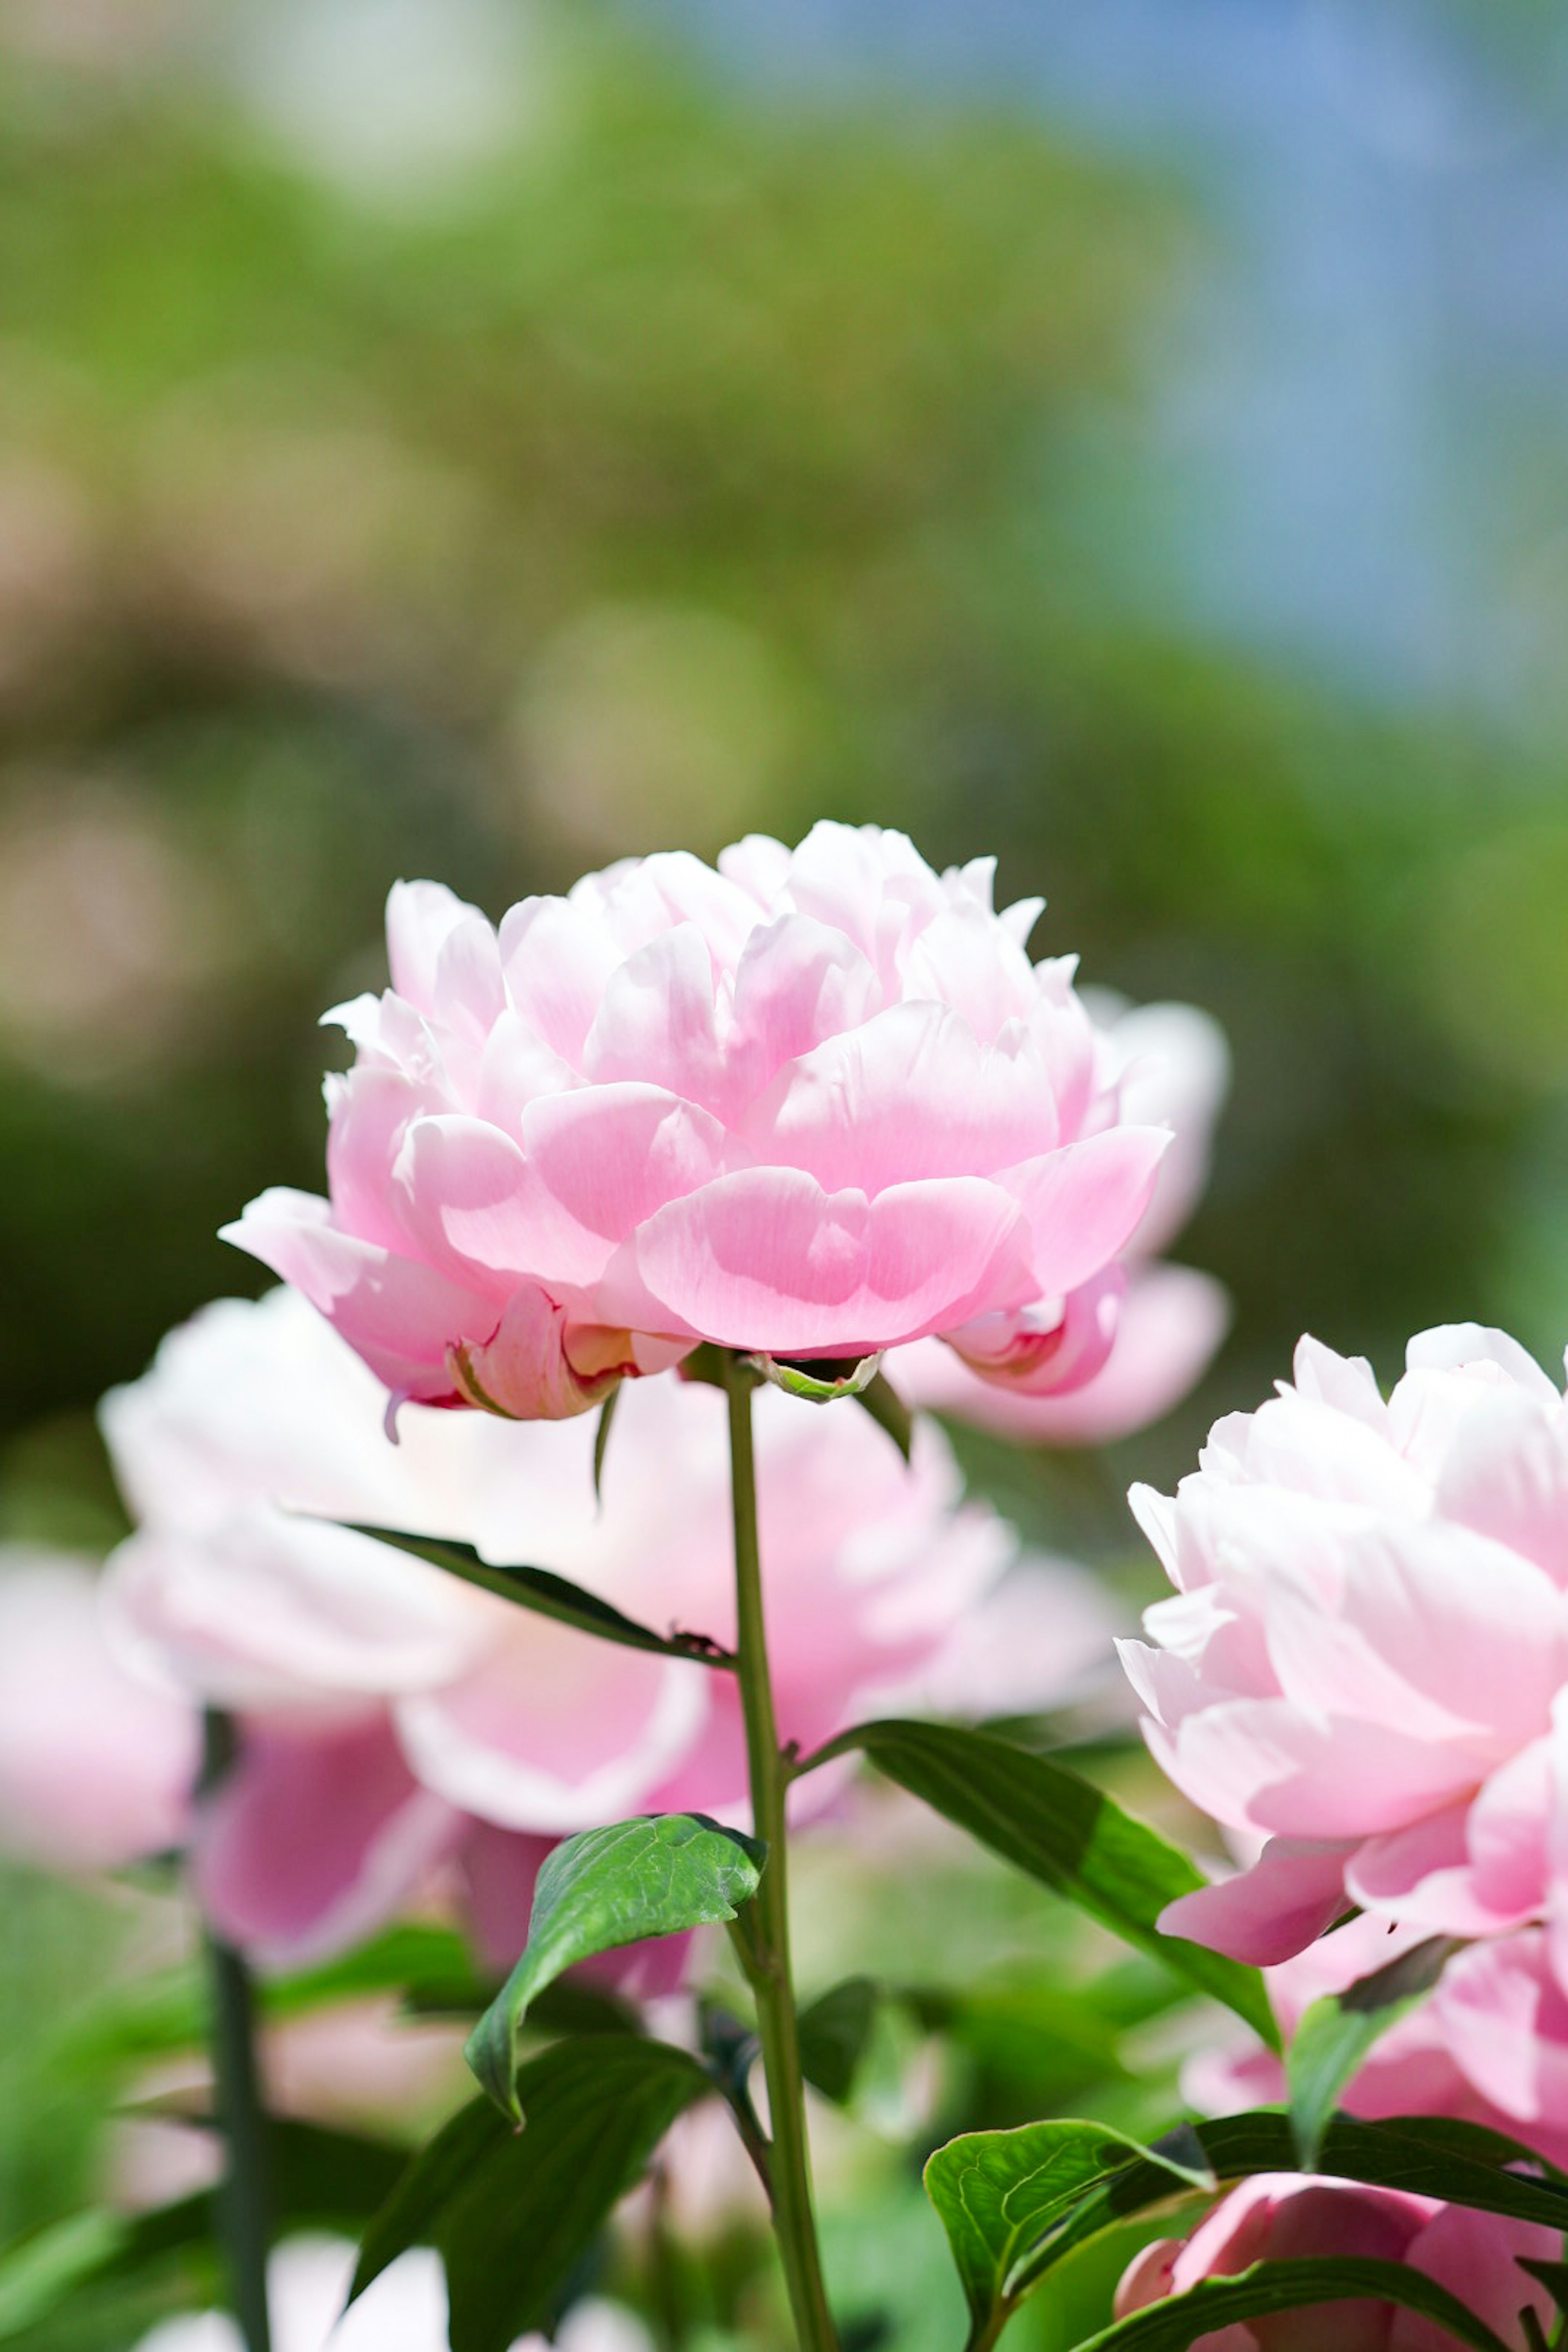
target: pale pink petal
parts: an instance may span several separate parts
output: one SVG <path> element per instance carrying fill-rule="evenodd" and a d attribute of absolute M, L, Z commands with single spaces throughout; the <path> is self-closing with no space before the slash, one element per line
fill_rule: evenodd
<path fill-rule="evenodd" d="M 1132 1124 L 1169 1127 L 1174 1140 L 1161 1164 L 1153 1196 L 1136 1236 L 1141 1255 L 1163 1249 L 1187 1222 L 1208 1181 L 1214 1126 L 1230 1087 L 1230 1056 L 1224 1033 L 1209 1015 L 1185 1003 L 1162 1003 L 1122 1010 L 1110 1029 L 1120 1067 L 1119 1096 L 1121 1119 Z"/>
<path fill-rule="evenodd" d="M 238 1761 L 200 1817 L 193 1860 L 195 1890 L 220 1933 L 268 1966 L 296 1967 L 350 1947 L 402 1910 L 455 1842 L 461 1822 L 451 1808 L 415 1782 L 384 1714 L 378 1712 L 341 1722 L 286 1728 L 277 1723 L 246 1726 Z"/>
<path fill-rule="evenodd" d="M 1032 1161 L 1002 1171 L 997 1180 L 1017 1197 L 1033 1235 L 1031 1260 L 1037 1295 L 1066 1295 L 1100 1271 L 1129 1242 L 1150 1200 L 1160 1160 L 1171 1139 L 1168 1129 L 1122 1127 L 1069 1144 Z"/>
<path fill-rule="evenodd" d="M 451 935 L 466 923 L 483 920 L 475 908 L 457 898 L 446 886 L 429 881 L 396 882 L 389 893 L 386 910 L 386 937 L 393 988 L 422 1013 L 436 1011 L 437 970 L 442 950 Z"/>
<path fill-rule="evenodd" d="M 1483 1937 L 1517 1924 L 1530 1907 L 1500 1910 L 1479 1895 L 1467 1836 L 1468 1807 L 1462 1802 L 1387 1835 L 1366 1841 L 1346 1867 L 1346 1889 L 1350 1898 L 1365 1909 L 1433 1935 Z"/>
<path fill-rule="evenodd" d="M 1113 1264 L 1068 1295 L 1064 1301 L 1043 1302 L 1011 1314 L 991 1316 L 954 1328 L 942 1335 L 949 1349 L 986 1383 L 1006 1393 L 1033 1399 L 1071 1391 L 1093 1379 L 1105 1364 L 1115 1339 L 1126 1281 L 1125 1269 Z"/>
<path fill-rule="evenodd" d="M 1258 1861 L 1248 1870 L 1175 1900 L 1160 1915 L 1161 1931 L 1195 1942 L 1251 1965 L 1269 1967 L 1290 1958 L 1328 1930 L 1348 1906 L 1343 1877 L 1350 1844 L 1279 1837 L 1268 1840 Z"/>
<path fill-rule="evenodd" d="M 1527 1349 L 1504 1331 L 1474 1324 L 1456 1324 L 1435 1328 L 1414 1337 L 1407 1345 L 1406 1360 L 1409 1370 L 1447 1370 L 1478 1368 L 1490 1369 L 1545 1403 L 1561 1403 L 1561 1393 Z"/>
<path fill-rule="evenodd" d="M 1437 1484 L 1438 1508 L 1448 1517 L 1495 1539 L 1541 1566 L 1559 1586 L 1568 1584 L 1568 1423 L 1559 1401 L 1546 1407 L 1535 1394 L 1511 1388 L 1484 1393 L 1456 1432 Z"/>
<path fill-rule="evenodd" d="M 1449 1961 L 1432 2000 L 1433 2013 L 1448 2047 L 1469 2081 L 1506 2116 L 1525 2126 L 1545 2120 L 1560 2128 L 1568 2111 L 1568 2000 L 1550 1968 L 1546 1937 L 1541 1930 L 1526 1929 L 1494 1941 L 1474 1943 Z"/>
<path fill-rule="evenodd" d="M 598 1087 L 624 1081 L 658 1088 L 712 1111 L 728 1111 L 732 1090 L 716 1028 L 713 966 L 708 945 L 697 925 L 687 921 L 666 932 L 627 958 L 610 977 L 583 1052 L 583 1073 Z"/>
<path fill-rule="evenodd" d="M 1548 2263 L 1561 2260 L 1562 2237 L 1541 2225 L 1451 2205 L 1437 2211 L 1415 2239 L 1405 2259 L 1411 2269 L 1444 2287 L 1511 2346 L 1525 2347 L 1519 2315 L 1525 2307 L 1533 2312 L 1545 2335 L 1557 2309 L 1551 2294 L 1520 2267 L 1521 2257 Z M 1389 2339 L 1389 2352 L 1452 2352 L 1454 2337 L 1435 2323 L 1409 2311 L 1395 2314 Z"/>
<path fill-rule="evenodd" d="M 604 1643 L 520 1610 L 516 1627 L 500 1634 L 482 1661 L 444 1689 L 397 1702 L 396 1716 L 404 1748 L 420 1780 L 458 1807 L 502 1828 L 565 1833 L 635 1812 L 699 1734 L 709 1706 L 708 1668 Z"/>
<path fill-rule="evenodd" d="M 511 908 L 498 932 L 502 969 L 510 1002 L 533 1034 L 567 1066 L 580 1070 L 584 1043 L 611 976 L 620 960 L 603 925 L 579 906 L 557 898 L 531 898 Z"/>
<path fill-rule="evenodd" d="M 783 1065 L 805 1055 L 823 1042 L 866 1021 L 876 1007 L 876 976 L 863 953 L 841 933 L 802 915 L 788 914 L 752 932 L 739 961 L 734 982 L 734 1034 L 730 1051 L 740 1063 L 747 1092 L 760 1092 Z"/>
<path fill-rule="evenodd" d="M 627 1246 L 631 1263 L 612 1265 L 601 1293 L 605 1317 L 651 1328 L 685 1331 L 726 1345 L 786 1355 L 861 1355 L 987 1311 L 1027 1287 L 1017 1210 L 1000 1188 L 973 1178 L 894 1186 L 871 1202 L 854 1191 L 826 1195 L 810 1175 L 793 1170 L 759 1168 L 731 1174 L 657 1212 Z M 637 1314 L 637 1293 L 617 1290 L 628 1276 L 640 1276 L 655 1309 Z"/>
<path fill-rule="evenodd" d="M 241 1219 L 221 1229 L 221 1237 L 253 1255 L 303 1293 L 395 1394 L 438 1402 L 456 1401 L 457 1391 L 447 1363 L 447 1351 L 477 1320 L 472 1297 L 435 1268 L 343 1233 L 332 1225 L 327 1202 L 282 1188 L 274 1188 L 249 1203 Z"/>

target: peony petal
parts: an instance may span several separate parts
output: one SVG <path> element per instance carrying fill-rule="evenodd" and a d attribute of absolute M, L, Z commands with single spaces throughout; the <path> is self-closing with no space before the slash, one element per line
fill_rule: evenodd
<path fill-rule="evenodd" d="M 1102 1270 L 1129 1243 L 1151 1197 L 1160 1161 L 1172 1139 L 1165 1129 L 1123 1127 L 1108 1130 L 1002 1171 L 996 1181 L 1017 1197 L 1033 1235 L 1032 1263 L 1037 1296 L 1066 1295 Z"/>
<path fill-rule="evenodd" d="M 1161 1931 L 1184 1937 L 1251 1965 L 1271 1967 L 1292 1957 L 1326 1932 L 1347 1907 L 1344 1882 L 1345 1863 L 1353 1849 L 1349 1843 L 1280 1837 L 1270 1839 L 1251 1869 L 1177 1899 L 1160 1915 Z"/>

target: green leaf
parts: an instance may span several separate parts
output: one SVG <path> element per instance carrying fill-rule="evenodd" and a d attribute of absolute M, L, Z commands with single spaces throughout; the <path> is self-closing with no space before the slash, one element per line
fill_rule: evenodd
<path fill-rule="evenodd" d="M 449 1540 L 417 1537 L 364 1522 L 329 1522 L 395 1548 L 496 1595 L 581 1631 L 627 1646 L 733 1669 L 734 1656 L 705 1634 L 679 1632 L 665 1636 L 633 1620 L 589 1591 L 550 1571 L 527 1566 L 496 1566 L 485 1561 L 472 1546 Z"/>
<path fill-rule="evenodd" d="M 529 2119 L 522 2132 L 512 2129 L 488 2098 L 471 2102 L 417 2156 L 363 2238 L 353 2290 L 356 2295 L 411 2243 L 434 2244 L 443 2255 L 449 2285 L 451 2352 L 505 2352 L 519 2335 L 551 2325 L 562 2287 L 619 2199 L 634 2184 L 675 2117 L 713 2087 L 698 2060 L 670 2045 L 631 2036 L 605 2035 L 554 2045 L 521 2070 L 517 2085 Z"/>
<path fill-rule="evenodd" d="M 854 1977 L 831 1989 L 799 2011 L 798 2027 L 801 2064 L 807 2080 L 826 2096 L 839 2105 L 847 2102 L 857 2070 L 868 2041 L 881 1993 L 878 1983 L 866 1977 Z"/>
<path fill-rule="evenodd" d="M 1292 2119 L 1301 2168 L 1316 2170 L 1323 2136 L 1342 2092 L 1377 2040 L 1426 1999 L 1449 1958 L 1463 1946 L 1460 1939 L 1435 1936 L 1337 1993 L 1312 2002 L 1303 2014 L 1287 2054 L 1286 2064 Z"/>
<path fill-rule="evenodd" d="M 502 1991 L 480 2020 L 467 2045 L 468 2063 L 491 2098 L 516 2121 L 523 2119 L 515 2087 L 520 2034 L 530 2003 L 539 1991 L 575 1963 L 626 1944 L 731 1918 L 756 1890 L 766 1852 L 759 1843 L 699 1815 L 680 1813 L 646 1816 L 569 1837 L 548 1856 L 538 1875 L 525 1950 Z"/>
<path fill-rule="evenodd" d="M 1557 2231 L 1568 2230 L 1568 2187 L 1555 2179 L 1522 2175 L 1511 2167 L 1540 2162 L 1528 2148 L 1480 2126 L 1446 2118 L 1414 2117 L 1372 2124 L 1336 2115 L 1323 2137 L 1322 2166 L 1334 2176 L 1534 2222 Z M 1219 2181 L 1298 2169 L 1289 2117 L 1278 2110 L 1257 2110 L 1188 2125 L 1084 2194 L 1076 2209 L 1060 2216 L 1050 2240 L 1030 2261 L 1031 2282 L 1099 2232 L 1170 2198 L 1169 2161 L 1203 2162 Z"/>
<path fill-rule="evenodd" d="M 1258 1971 L 1158 1929 L 1158 1916 L 1170 1902 L 1206 1883 L 1194 1864 L 1159 1833 L 1128 1815 L 1105 1793 L 1055 1763 L 985 1733 L 921 1722 L 890 1720 L 858 1726 L 816 1752 L 813 1764 L 858 1748 L 883 1772 L 999 1853 L 1237 2012 L 1271 2048 L 1280 2040 Z"/>
<path fill-rule="evenodd" d="M 907 1463 L 912 1458 L 913 1422 L 910 1407 L 882 1373 L 879 1372 L 858 1395 L 858 1401 L 892 1440 Z"/>
<path fill-rule="evenodd" d="M 1500 2338 L 1444 2287 L 1406 2265 L 1363 2258 L 1344 2257 L 1261 2263 L 1233 2278 L 1208 2280 L 1183 2294 L 1157 2303 L 1081 2342 L 1077 2352 L 1184 2352 L 1199 2339 L 1229 2326 L 1281 2312 L 1310 2310 L 1337 2302 L 1364 2298 L 1393 2304 L 1428 2318 L 1479 2352 L 1510 2352 Z"/>
<path fill-rule="evenodd" d="M 1197 2149 L 1197 2167 L 1153 2153 L 1104 2125 L 1066 2119 L 962 2136 L 935 2151 L 924 2168 L 925 2189 L 945 2229 L 977 2337 L 993 2329 L 1031 2283 L 1026 2273 L 1029 2254 L 1055 2225 L 1077 2208 L 1088 2193 L 1123 2173 L 1132 2163 L 1157 2164 L 1167 2175 L 1167 2195 L 1173 2189 L 1212 2190 L 1216 2184 Z"/>
<path fill-rule="evenodd" d="M 52 2223 L 7 2248 L 0 2260 L 0 2341 L 8 2340 L 38 2324 L 59 2307 L 72 2293 L 106 2270 L 123 2247 L 129 2229 L 123 2217 L 103 2210 L 85 2210 Z"/>
<path fill-rule="evenodd" d="M 1568 2314 L 1568 2263 L 1561 2261 L 1543 2261 L 1516 2256 L 1521 2267 L 1545 2287 L 1552 2298 L 1560 2313 Z"/>
<path fill-rule="evenodd" d="M 815 1402 L 825 1403 L 863 1395 L 878 1377 L 882 1359 L 879 1352 L 863 1358 L 798 1362 L 754 1352 L 742 1358 L 743 1364 L 767 1382 L 797 1398 Z"/>

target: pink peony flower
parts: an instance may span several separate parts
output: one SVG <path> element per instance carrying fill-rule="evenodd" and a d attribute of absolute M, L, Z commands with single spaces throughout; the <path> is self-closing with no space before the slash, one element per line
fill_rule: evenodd
<path fill-rule="evenodd" d="M 275 2352 L 444 2352 L 448 2340 L 447 2295 L 440 2257 L 426 2248 L 411 2249 L 388 2267 L 345 2315 L 342 2311 L 354 2268 L 355 2249 L 345 2241 L 314 2236 L 290 2239 L 277 2249 L 268 2266 L 268 2300 Z M 637 2317 L 624 2305 L 589 2298 L 572 2306 L 552 2338 L 559 2352 L 650 2352 L 651 2340 Z M 141 2341 L 136 2352 L 241 2352 L 241 2336 L 235 2321 L 223 2312 L 210 2312 L 163 2322 Z M 532 2335 L 519 2338 L 512 2352 L 550 2352 L 544 2336 Z"/>
<path fill-rule="evenodd" d="M 1119 2319 L 1209 2280 L 1236 2276 L 1258 2262 L 1355 2256 L 1403 2264 L 1448 2290 L 1508 2343 L 1524 2352 L 1528 2342 L 1520 2314 L 1528 2307 L 1545 2324 L 1554 2309 L 1549 2294 L 1518 2265 L 1521 2258 L 1554 2261 L 1561 2241 L 1548 2229 L 1384 2189 L 1319 2177 L 1261 2175 L 1247 2180 L 1224 2199 L 1189 2239 L 1156 2242 L 1139 2253 L 1121 2281 L 1114 2307 Z M 1436 2325 L 1399 2306 L 1371 2299 L 1338 2302 L 1236 2324 L 1196 2338 L 1194 2352 L 1316 2352 L 1331 2325 L 1336 2352 L 1457 2352 L 1456 2339 Z"/>
<path fill-rule="evenodd" d="M 1418 2115 L 1460 2117 L 1519 2139 L 1552 2163 L 1568 2166 L 1568 2001 L 1547 1968 L 1543 1931 L 1528 1927 L 1466 1948 L 1450 1960 L 1427 2000 L 1379 2039 L 1339 2101 L 1351 2115 L 1372 2120 Z M 1363 1913 L 1267 1973 L 1269 2000 L 1288 2041 L 1311 2001 L 1337 1992 L 1408 1951 L 1426 1933 Z M 1258 2045 L 1204 2051 L 1183 2070 L 1184 2095 L 1201 2111 L 1215 2114 L 1285 2101 L 1285 2071 L 1279 2057 Z"/>
<path fill-rule="evenodd" d="M 1203 1375 L 1229 1327 L 1229 1301 L 1224 1287 L 1207 1274 L 1155 1259 L 1190 1215 L 1207 1181 L 1212 1130 L 1228 1087 L 1229 1057 L 1222 1032 L 1207 1015 L 1188 1005 L 1166 1003 L 1131 1008 L 1102 992 L 1084 992 L 1118 1079 L 1121 1117 L 1130 1122 L 1169 1127 L 1173 1139 L 1159 1168 L 1151 1204 L 1123 1251 L 1128 1286 L 1079 1293 L 1066 1307 L 1054 1390 L 987 1378 L 952 1349 L 928 1339 L 896 1352 L 888 1368 L 897 1388 L 913 1402 L 994 1430 L 1018 1442 L 1059 1445 L 1099 1445 L 1132 1434 L 1169 1412 Z M 1085 1328 L 1091 1352 L 1100 1352 L 1096 1316 L 1103 1315 L 1115 1332 L 1110 1355 L 1076 1385 L 1068 1376 L 1072 1331 Z"/>
<path fill-rule="evenodd" d="M 195 1832 L 197 1885 L 225 1932 L 267 1960 L 292 1962 L 353 1941 L 446 1870 L 460 1879 L 483 1949 L 509 1962 L 521 1945 L 538 1862 L 560 1834 L 639 1811 L 694 1809 L 739 1822 L 749 1818 L 742 1727 L 732 1677 L 697 1663 L 614 1646 L 557 1625 L 308 1512 L 471 1540 L 487 1558 L 549 1567 L 660 1630 L 679 1625 L 731 1643 L 734 1633 L 725 1402 L 714 1390 L 678 1381 L 637 1384 L 620 1404 L 596 1504 L 589 1423 L 526 1424 L 409 1408 L 400 1446 L 386 1444 L 377 1381 L 295 1293 L 280 1289 L 256 1306 L 223 1301 L 170 1337 L 145 1379 L 105 1400 L 104 1431 L 140 1530 L 112 1559 L 107 1586 L 108 1620 L 129 1663 L 242 1718 L 241 1760 Z M 756 1410 L 762 1533 L 780 1735 L 810 1748 L 875 1707 L 969 1696 L 994 1629 L 1011 1643 L 1006 1705 L 1049 1704 L 1109 1630 L 1089 1580 L 1016 1559 L 1016 1539 L 985 1506 L 966 1502 L 941 1432 L 921 1427 L 911 1469 L 864 1413 L 816 1413 L 765 1388 Z M 797 1801 L 819 1804 L 834 1789 L 828 1772 L 798 1784 Z M 639 1983 L 660 1984 L 657 1947 Z"/>
<path fill-rule="evenodd" d="M 1135 1488 L 1132 1505 L 1178 1591 L 1146 1614 L 1150 1643 L 1122 1646 L 1155 1758 L 1189 1799 L 1227 1826 L 1268 1839 L 1250 1871 L 1170 1906 L 1167 1928 L 1267 1966 L 1297 1952 L 1350 1906 L 1426 1932 L 1482 1937 L 1544 1919 L 1560 1977 L 1568 1929 L 1560 1789 L 1568 1749 L 1568 1406 L 1537 1365 L 1505 1335 L 1454 1326 L 1413 1340 L 1406 1372 L 1385 1403 L 1367 1366 L 1303 1339 L 1293 1382 L 1256 1412 L 1224 1419 L 1173 1500 Z"/>
<path fill-rule="evenodd" d="M 474 1404 L 524 1420 L 579 1413 L 626 1375 L 668 1368 L 700 1340 L 795 1358 L 858 1358 L 935 1333 L 988 1378 L 1039 1394 L 1086 1381 L 1109 1354 L 1123 1253 L 1148 1206 L 1169 1131 L 1125 1116 L 1116 1063 L 1074 991 L 1070 959 L 1030 965 L 1025 946 L 1040 902 L 993 912 L 991 860 L 937 876 L 901 834 L 820 823 L 794 852 L 757 835 L 721 854 L 717 873 L 680 852 L 626 862 L 489 922 L 434 883 L 395 887 L 387 908 L 392 990 L 341 1009 L 357 1061 L 328 1084 L 330 1202 L 284 1190 L 265 1193 L 226 1234 L 305 1292 L 399 1399 Z"/>

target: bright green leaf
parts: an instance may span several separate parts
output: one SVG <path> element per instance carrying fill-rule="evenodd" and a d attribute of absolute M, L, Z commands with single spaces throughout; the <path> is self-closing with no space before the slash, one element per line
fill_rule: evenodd
<path fill-rule="evenodd" d="M 334 1522 L 423 1560 L 496 1595 L 587 1633 L 636 1648 L 728 1668 L 735 1664 L 731 1654 L 702 1633 L 679 1632 L 665 1636 L 627 1617 L 606 1601 L 551 1571 L 526 1566 L 497 1566 L 484 1560 L 472 1545 L 414 1536 L 369 1523 Z"/>
<path fill-rule="evenodd" d="M 514 2120 L 522 2120 L 516 2090 L 519 2037 L 531 2000 L 547 1985 L 577 1962 L 626 1944 L 731 1919 L 756 1889 L 766 1851 L 755 1842 L 699 1815 L 649 1815 L 580 1833 L 554 1848 L 539 1872 L 525 1950 L 502 1991 L 483 2015 L 466 2046 L 468 2063 L 491 2098 Z"/>
<path fill-rule="evenodd" d="M 29 2329 L 56 2311 L 76 2290 L 107 2269 L 124 2245 L 129 2227 L 123 2217 L 102 2210 L 86 2210 L 50 2224 L 6 2249 L 0 2260 L 0 2342 Z"/>
<path fill-rule="evenodd" d="M 878 1376 L 882 1359 L 880 1353 L 843 1360 L 841 1366 L 825 1360 L 816 1368 L 760 1353 L 744 1356 L 742 1362 L 765 1381 L 798 1399 L 824 1403 L 863 1395 Z"/>
<path fill-rule="evenodd" d="M 1156 1832 L 1129 1816 L 1105 1793 L 1049 1760 L 985 1733 L 921 1722 L 894 1720 L 858 1725 L 818 1752 L 815 1763 L 858 1748 L 886 1774 L 990 1847 L 1240 2014 L 1270 2046 L 1278 2047 L 1279 2034 L 1258 1972 L 1186 1940 L 1161 1934 L 1156 1921 L 1167 1904 L 1205 1884 L 1194 1864 Z"/>
<path fill-rule="evenodd" d="M 870 1978 L 856 1977 L 843 1981 L 801 2010 L 798 2021 L 801 2063 L 807 2080 L 826 2096 L 840 2105 L 848 2100 L 857 2069 L 870 2036 L 881 1990 Z"/>
<path fill-rule="evenodd" d="M 410 2244 L 431 2244 L 440 2250 L 448 2276 L 451 2352 L 505 2352 L 519 2335 L 551 2325 L 562 2286 L 622 2195 L 633 2186 L 675 2117 L 713 2087 L 697 2059 L 668 2044 L 629 2035 L 602 2035 L 554 2045 L 521 2070 L 517 2085 L 529 2122 L 520 2133 L 483 2097 L 459 2113 L 414 2160 L 363 2238 L 353 2291 L 356 2295 Z"/>
<path fill-rule="evenodd" d="M 1167 2175 L 1166 2194 L 1177 2189 L 1213 2190 L 1215 2179 L 1200 2160 L 1198 2168 L 1160 2156 L 1104 2126 L 1086 2121 L 1060 2120 L 962 2136 L 935 2151 L 925 2167 L 925 2188 L 947 2234 L 978 2338 L 995 2326 L 1030 2281 L 1016 2276 L 1040 2241 L 1090 2192 L 1138 2163 L 1156 2165 Z"/>
<path fill-rule="evenodd" d="M 1261 2263 L 1235 2277 L 1207 2281 L 1183 2294 L 1157 2303 L 1081 2342 L 1077 2352 L 1184 2352 L 1197 2340 L 1230 2326 L 1277 2313 L 1308 2310 L 1361 2297 L 1393 2304 L 1430 2319 L 1478 2352 L 1509 2352 L 1499 2336 L 1445 2288 L 1405 2264 L 1346 2257 Z"/>
<path fill-rule="evenodd" d="M 1458 1938 L 1432 1937 L 1338 1993 L 1310 2004 L 1293 2037 L 1286 2060 L 1292 2117 L 1300 2166 L 1309 2171 L 1317 2169 L 1322 2137 L 1342 2092 L 1377 2040 L 1426 1999 L 1447 1960 L 1461 1946 Z"/>

